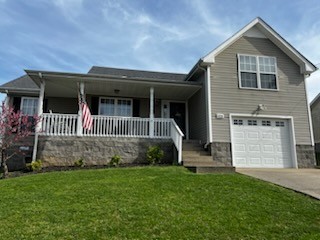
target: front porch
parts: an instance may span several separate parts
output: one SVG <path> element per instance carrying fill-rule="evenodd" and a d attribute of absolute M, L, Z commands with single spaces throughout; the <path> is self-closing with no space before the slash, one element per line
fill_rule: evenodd
<path fill-rule="evenodd" d="M 182 140 L 184 135 L 174 120 L 174 119 L 153 118 L 125 117 L 106 116 L 98 115 L 93 115 L 93 125 L 91 130 L 89 130 L 82 128 L 81 118 L 76 114 L 68 114 L 42 113 L 41 128 L 38 132 L 38 136 L 59 137 L 75 137 L 94 137 L 99 138 L 103 137 L 111 139 L 114 138 L 132 138 L 155 139 L 171 140 L 177 151 L 178 162 L 181 163 L 182 159 Z"/>
<path fill-rule="evenodd" d="M 130 78 L 126 76 L 110 76 L 94 74 L 77 74 L 49 72 L 26 71 L 31 78 L 40 86 L 37 115 L 42 116 L 41 123 L 37 126 L 37 130 L 33 158 L 35 160 L 39 136 L 40 141 L 45 137 L 77 137 L 109 138 L 160 139 L 172 141 L 176 149 L 178 162 L 182 163 L 182 138 L 189 138 L 188 113 L 188 99 L 201 88 L 201 84 L 197 83 L 173 80 Z M 93 122 L 92 130 L 82 128 L 82 112 L 78 104 L 78 95 L 83 96 L 91 110 Z"/>

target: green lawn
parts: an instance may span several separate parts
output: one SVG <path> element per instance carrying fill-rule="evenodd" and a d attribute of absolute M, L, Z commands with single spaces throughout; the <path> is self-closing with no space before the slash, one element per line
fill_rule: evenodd
<path fill-rule="evenodd" d="M 0 239 L 138 239 L 320 239 L 320 201 L 315 200 L 299 194 L 270 184 L 237 174 L 229 175 L 196 175 L 181 167 L 140 167 L 135 168 L 127 168 L 57 172 L 25 176 L 0 181 L 1 194 L 0 199 L 1 222 L 0 233 Z"/>

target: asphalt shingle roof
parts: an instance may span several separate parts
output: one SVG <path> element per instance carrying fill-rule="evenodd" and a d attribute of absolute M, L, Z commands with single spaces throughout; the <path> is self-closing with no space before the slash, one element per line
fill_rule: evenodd
<path fill-rule="evenodd" d="M 125 69 L 105 67 L 100 67 L 94 66 L 89 70 L 88 74 L 104 75 L 122 77 L 151 80 L 176 81 L 183 82 L 188 74 L 175 73 L 161 72 L 149 71 L 137 70 Z M 35 90 L 39 90 L 39 88 L 31 78 L 27 75 L 23 75 L 23 76 L 8 82 L 0 86 L 0 91 L 4 91 L 6 89 L 21 89 L 28 90 L 26 89 Z"/>
<path fill-rule="evenodd" d="M 97 74 L 101 75 L 118 76 L 125 76 L 129 78 L 153 79 L 162 80 L 167 80 L 184 81 L 187 75 L 188 74 L 174 73 L 161 72 L 149 71 L 138 70 L 124 69 L 115 68 L 94 66 L 89 70 L 88 74 Z"/>
<path fill-rule="evenodd" d="M 27 75 L 24 75 L 18 78 L 8 82 L 0 86 L 0 88 L 7 89 L 5 88 L 12 89 L 23 89 L 38 90 L 39 88 L 31 78 Z"/>

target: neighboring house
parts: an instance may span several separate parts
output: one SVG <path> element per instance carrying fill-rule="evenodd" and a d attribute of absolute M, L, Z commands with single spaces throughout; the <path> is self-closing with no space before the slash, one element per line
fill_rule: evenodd
<path fill-rule="evenodd" d="M 315 150 L 317 162 L 318 163 L 316 164 L 320 166 L 320 93 L 319 93 L 310 104 L 311 110 L 312 119 L 313 127 L 313 131 L 315 143 Z"/>
<path fill-rule="evenodd" d="M 280 168 L 314 167 L 315 163 L 310 110 L 307 100 L 305 83 L 306 77 L 316 70 L 315 66 L 302 55 L 260 18 L 256 18 L 242 29 L 211 52 L 198 61 L 188 74 L 181 74 L 98 67 L 92 67 L 87 74 L 26 70 L 26 75 L 0 86 L 0 91 L 7 94 L 7 103 L 28 114 L 42 114 L 42 126 L 38 126 L 39 138 L 35 140 L 33 159 L 39 158 L 49 165 L 69 165 L 79 158 L 83 158 L 93 164 L 102 164 L 114 154 L 119 154 L 128 162 L 133 162 L 144 157 L 146 146 L 159 144 L 166 150 L 169 161 L 172 154 L 172 145 L 176 146 L 178 162 L 185 161 L 182 154 L 182 137 L 207 149 L 211 155 L 210 165 L 217 166 Z M 86 99 L 93 115 L 94 122 L 93 131 L 83 130 L 81 126 L 81 112 L 78 108 L 78 91 L 86 95 Z"/>

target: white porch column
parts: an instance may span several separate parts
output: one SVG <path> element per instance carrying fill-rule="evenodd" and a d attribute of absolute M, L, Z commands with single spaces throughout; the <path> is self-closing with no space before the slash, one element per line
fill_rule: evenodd
<path fill-rule="evenodd" d="M 83 134 L 82 117 L 82 109 L 80 108 L 80 104 L 78 104 L 79 108 L 78 112 L 77 127 L 77 136 L 82 136 Z M 80 102 L 80 97 L 83 96 L 84 96 L 84 83 L 82 82 L 78 84 L 79 88 L 79 94 L 78 99 Z"/>
<path fill-rule="evenodd" d="M 40 93 L 39 92 L 37 115 L 40 119 L 39 119 L 35 129 L 35 134 L 34 145 L 33 150 L 32 161 L 35 161 L 36 160 L 37 150 L 38 140 L 38 136 L 42 129 L 42 124 L 43 106 L 44 97 L 45 87 L 45 80 L 41 78 Z"/>
<path fill-rule="evenodd" d="M 10 97 L 8 95 L 5 97 L 4 104 L 4 105 L 6 108 L 9 107 Z"/>
<path fill-rule="evenodd" d="M 150 87 L 150 112 L 149 119 L 150 117 L 149 128 L 149 137 L 152 138 L 154 137 L 154 88 L 152 87 Z"/>
<path fill-rule="evenodd" d="M 43 78 L 41 81 L 39 97 L 38 102 L 38 114 L 37 112 L 38 117 L 40 117 L 42 116 L 43 112 L 43 103 L 44 99 L 45 85 L 45 81 Z M 41 131 L 42 125 L 42 119 L 40 118 L 40 120 L 36 127 L 36 131 L 39 132 Z"/>

